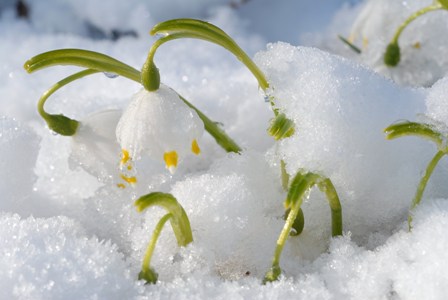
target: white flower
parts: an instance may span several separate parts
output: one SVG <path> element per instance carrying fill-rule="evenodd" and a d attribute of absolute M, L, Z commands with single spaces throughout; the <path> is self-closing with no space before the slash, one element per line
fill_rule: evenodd
<path fill-rule="evenodd" d="M 392 26 L 392 22 L 395 25 L 394 19 L 391 19 L 391 15 L 389 12 L 391 3 L 387 0 L 370 0 L 365 3 L 361 11 L 357 17 L 352 27 L 349 39 L 350 42 L 356 44 L 361 39 L 363 49 L 367 48 L 369 41 L 373 38 L 381 38 L 380 34 L 384 34 L 384 30 L 395 30 L 395 26 Z"/>
<path fill-rule="evenodd" d="M 117 173 L 117 161 L 119 157 L 119 145 L 116 140 L 115 135 L 115 129 L 122 112 L 119 110 L 105 110 L 91 115 L 81 121 L 76 133 L 72 138 L 72 149 L 70 159 L 81 166 L 84 170 L 102 180 L 107 181 L 114 177 L 113 175 Z"/>
<path fill-rule="evenodd" d="M 142 153 L 146 153 L 154 159 L 159 160 L 163 160 L 168 170 L 173 174 L 179 162 L 190 152 L 197 154 L 201 153 L 197 142 L 204 132 L 204 125 L 197 113 L 185 104 L 175 91 L 162 84 L 158 90 L 150 92 L 144 89 L 141 90 L 134 95 L 129 105 L 120 119 L 116 129 L 116 136 L 122 150 L 122 157 L 121 162 L 122 170 L 132 168 L 131 161 L 139 159 Z"/>

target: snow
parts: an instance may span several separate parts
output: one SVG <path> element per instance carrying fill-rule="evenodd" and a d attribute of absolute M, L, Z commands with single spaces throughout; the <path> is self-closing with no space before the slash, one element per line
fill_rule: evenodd
<path fill-rule="evenodd" d="M 427 14 L 407 28 L 400 39 L 403 59 L 395 70 L 382 66 L 382 54 L 400 20 L 431 1 L 331 1 L 285 1 L 280 5 L 266 0 L 238 1 L 174 1 L 98 1 L 48 0 L 30 2 L 30 20 L 16 19 L 12 1 L 0 1 L 0 108 L 0 177 L 0 299 L 438 299 L 444 299 L 448 291 L 448 241 L 447 163 L 442 159 L 431 178 L 421 204 L 413 213 L 413 230 L 408 232 L 407 219 L 410 204 L 424 169 L 437 150 L 433 144 L 416 137 L 386 141 L 383 130 L 392 123 L 404 120 L 429 122 L 446 134 L 448 126 L 447 40 L 439 37 L 447 34 L 446 10 Z M 61 113 L 81 121 L 80 131 L 73 138 L 51 134 L 35 108 L 40 95 L 54 83 L 78 69 L 71 67 L 56 67 L 29 75 L 23 69 L 24 61 L 43 51 L 72 47 L 102 52 L 140 69 L 154 38 L 147 33 L 155 23 L 174 17 L 194 17 L 208 20 L 224 29 L 246 50 L 267 76 L 275 106 L 295 123 L 295 134 L 277 143 L 265 131 L 273 114 L 251 73 L 234 57 L 217 46 L 195 40 L 177 40 L 161 46 L 155 58 L 163 83 L 177 91 L 220 125 L 244 149 L 241 154 L 225 153 L 206 132 L 200 141 L 201 155 L 186 157 L 171 176 L 162 160 L 145 155 L 135 163 L 139 183 L 133 188 L 118 189 L 120 153 L 119 144 L 109 136 L 115 136 L 115 125 L 140 85 L 123 78 L 109 78 L 103 74 L 91 75 L 56 92 L 44 106 L 50 113 Z M 279 281 L 262 286 L 261 281 L 270 264 L 283 221 L 285 192 L 281 187 L 280 158 L 292 176 L 302 169 L 331 178 L 342 201 L 344 236 L 331 238 L 329 205 L 318 189 L 312 190 L 303 205 L 306 227 L 301 235 L 287 240 L 280 264 L 283 272 Z M 185 209 L 190 221 L 195 242 L 180 249 L 170 226 L 165 227 L 156 246 L 151 265 L 160 275 L 156 286 L 136 280 L 151 233 L 164 212 L 155 207 L 138 214 L 133 204 L 138 197 L 156 190 L 173 194 Z M 336 38 L 336 33 L 348 37 L 353 29 L 359 35 L 354 44 L 361 46 L 363 36 L 370 41 L 357 56 Z M 121 38 L 112 38 L 116 30 L 129 32 Z M 422 46 L 418 49 L 411 46 L 417 42 Z"/>

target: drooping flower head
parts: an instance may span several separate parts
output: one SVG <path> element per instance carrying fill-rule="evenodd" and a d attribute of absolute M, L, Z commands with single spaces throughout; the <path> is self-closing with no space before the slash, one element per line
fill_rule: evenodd
<path fill-rule="evenodd" d="M 173 174 L 179 162 L 190 152 L 197 154 L 201 153 L 198 142 L 204 131 L 204 125 L 196 112 L 185 104 L 175 91 L 166 86 L 161 84 L 159 89 L 153 91 L 141 90 L 134 95 L 130 103 L 118 123 L 116 130 L 116 136 L 122 150 L 122 155 L 121 164 L 122 170 L 132 168 L 131 164 L 133 160 L 138 160 L 143 152 L 156 159 L 163 159 L 168 170 Z"/>

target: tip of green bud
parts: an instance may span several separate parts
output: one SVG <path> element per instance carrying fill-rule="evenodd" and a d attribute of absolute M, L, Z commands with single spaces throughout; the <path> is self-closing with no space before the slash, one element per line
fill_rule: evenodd
<path fill-rule="evenodd" d="M 148 269 L 141 270 L 138 276 L 138 279 L 141 280 L 145 280 L 146 282 L 146 284 L 154 284 L 157 282 L 158 276 L 154 269 L 150 268 L 146 268 Z"/>
<path fill-rule="evenodd" d="M 268 129 L 268 133 L 276 140 L 278 140 L 292 136 L 295 132 L 294 125 L 293 121 L 292 121 L 286 117 L 284 113 L 280 113 L 274 118 L 271 121 L 270 127 Z"/>
<path fill-rule="evenodd" d="M 262 283 L 265 284 L 269 282 L 277 281 L 279 277 L 281 274 L 281 268 L 277 265 L 273 266 L 272 266 L 267 273 L 266 273 Z"/>
<path fill-rule="evenodd" d="M 62 115 L 46 115 L 44 118 L 49 128 L 53 131 L 64 136 L 73 136 L 76 132 L 79 125 L 79 122 L 75 120 L 69 118 L 61 114 Z"/>
<path fill-rule="evenodd" d="M 400 48 L 398 44 L 399 43 L 390 43 L 387 47 L 384 56 L 384 63 L 388 66 L 393 67 L 397 65 L 400 61 Z"/>

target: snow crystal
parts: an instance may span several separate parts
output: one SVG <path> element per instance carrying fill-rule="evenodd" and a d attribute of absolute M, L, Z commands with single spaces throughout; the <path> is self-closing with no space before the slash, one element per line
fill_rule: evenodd
<path fill-rule="evenodd" d="M 139 286 L 131 275 L 122 255 L 118 252 L 116 247 L 109 242 L 100 241 L 95 238 L 87 238 L 83 236 L 83 230 L 78 223 L 65 217 L 57 217 L 46 219 L 35 219 L 31 217 L 22 220 L 18 215 L 3 214 L 0 218 L 0 235 L 1 253 L 0 266 L 0 298 L 5 299 L 129 299 L 136 296 L 139 292 Z"/>

